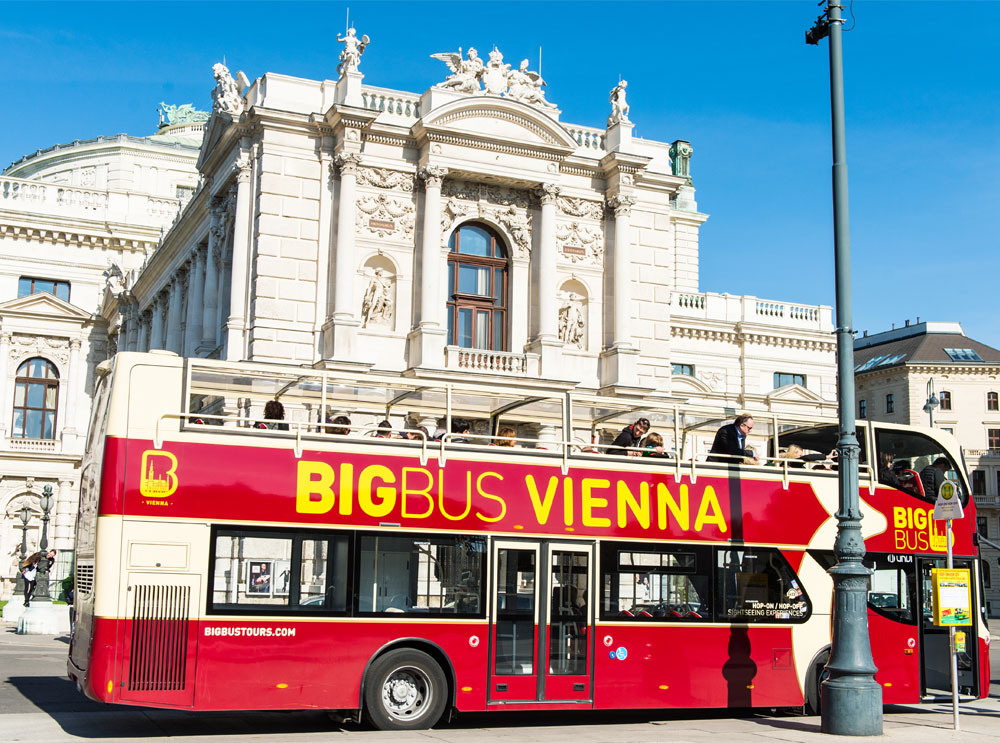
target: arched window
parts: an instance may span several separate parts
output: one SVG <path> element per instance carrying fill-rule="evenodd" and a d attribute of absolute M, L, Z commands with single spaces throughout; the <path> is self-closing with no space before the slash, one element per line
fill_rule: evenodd
<path fill-rule="evenodd" d="M 449 241 L 447 309 L 448 344 L 468 348 L 499 351 L 508 350 L 507 310 L 508 302 L 508 264 L 505 246 L 497 234 L 482 226 L 466 223 L 452 234 Z"/>
<path fill-rule="evenodd" d="M 43 439 L 54 439 L 56 428 L 56 414 L 58 399 L 58 372 L 52 363 L 42 358 L 32 358 L 22 363 L 18 369 L 15 381 L 15 389 L 13 411 L 12 438 Z"/>
<path fill-rule="evenodd" d="M 952 399 L 951 392 L 947 391 L 941 391 L 939 395 L 940 409 L 944 411 L 945 410 L 952 410 Z"/>

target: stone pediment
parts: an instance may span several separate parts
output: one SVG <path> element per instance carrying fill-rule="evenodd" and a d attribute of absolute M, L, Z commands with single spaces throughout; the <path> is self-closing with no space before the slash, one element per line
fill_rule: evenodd
<path fill-rule="evenodd" d="M 414 132 L 419 138 L 422 133 L 431 138 L 435 135 L 458 135 L 463 137 L 502 141 L 570 155 L 579 144 L 559 123 L 536 107 L 497 97 L 469 96 L 447 103 L 432 110 L 414 125 Z"/>
<path fill-rule="evenodd" d="M 808 403 L 812 404 L 828 402 L 816 393 L 801 385 L 794 384 L 782 386 L 774 390 L 765 397 L 770 402 L 779 402 Z"/>
<path fill-rule="evenodd" d="M 92 316 L 83 310 L 48 293 L 38 293 L 0 303 L 0 317 L 34 317 L 57 318 L 65 320 L 77 320 L 81 322 L 89 321 Z"/>

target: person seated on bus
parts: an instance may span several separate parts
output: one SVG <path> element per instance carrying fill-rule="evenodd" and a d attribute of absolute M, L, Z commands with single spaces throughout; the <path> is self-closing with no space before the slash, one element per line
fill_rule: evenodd
<path fill-rule="evenodd" d="M 392 434 L 393 432 L 391 422 L 388 420 L 383 420 L 378 423 L 375 433 L 375 438 L 393 438 Z"/>
<path fill-rule="evenodd" d="M 729 463 L 740 462 L 746 459 L 756 460 L 753 450 L 746 446 L 746 439 L 754 425 L 754 418 L 747 413 L 736 416 L 733 422 L 722 426 L 717 432 L 710 450 L 710 454 L 723 455 L 727 456 L 708 457 L 709 462 Z"/>
<path fill-rule="evenodd" d="M 632 424 L 623 428 L 606 452 L 609 454 L 623 456 L 642 456 L 642 452 L 634 450 L 638 447 L 641 440 L 649 430 L 650 426 L 650 421 L 646 418 L 639 418 Z"/>
<path fill-rule="evenodd" d="M 264 417 L 270 421 L 283 421 L 285 412 L 282 403 L 277 400 L 270 400 L 265 404 L 264 413 Z M 287 423 L 267 422 L 259 425 L 269 429 L 286 431 L 290 428 Z"/>
<path fill-rule="evenodd" d="M 349 435 L 351 430 L 351 421 L 349 417 L 344 415 L 340 415 L 331 420 L 327 418 L 327 423 L 333 426 L 328 428 L 328 433 L 339 435 Z"/>
<path fill-rule="evenodd" d="M 932 498 L 936 498 L 939 489 L 945 480 L 945 474 L 950 468 L 950 464 L 947 458 L 939 457 L 922 469 L 919 474 L 920 480 L 923 486 L 925 496 Z"/>
<path fill-rule="evenodd" d="M 498 432 L 492 445 L 503 447 L 515 447 L 516 430 L 511 427 L 503 427 Z"/>
<path fill-rule="evenodd" d="M 403 431 L 401 434 L 402 438 L 418 442 L 426 440 L 431 440 L 427 428 L 424 426 L 418 426 L 415 430 Z"/>
<path fill-rule="evenodd" d="M 786 449 L 778 458 L 784 459 L 797 460 L 789 463 L 789 467 L 796 468 L 804 468 L 806 463 L 821 462 L 829 461 L 833 459 L 833 451 L 825 455 L 819 452 L 809 453 L 805 453 L 801 447 L 795 444 L 791 444 Z"/>
<path fill-rule="evenodd" d="M 655 432 L 649 432 L 642 441 L 642 445 L 643 449 L 641 453 L 642 457 L 657 457 L 661 458 L 666 457 L 663 439 L 659 433 Z"/>
<path fill-rule="evenodd" d="M 463 418 L 453 418 L 451 427 L 452 433 L 457 435 L 450 439 L 451 442 L 467 444 L 472 443 L 467 437 L 471 432 L 471 428 L 469 422 Z"/>
<path fill-rule="evenodd" d="M 877 478 L 879 483 L 885 485 L 899 489 L 903 489 L 903 486 L 898 476 L 893 470 L 893 455 L 889 452 L 882 452 L 880 459 L 881 465 L 879 469 Z"/>

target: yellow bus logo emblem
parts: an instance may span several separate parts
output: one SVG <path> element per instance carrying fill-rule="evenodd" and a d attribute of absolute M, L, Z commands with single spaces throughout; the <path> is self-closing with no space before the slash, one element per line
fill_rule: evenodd
<path fill-rule="evenodd" d="M 176 456 L 170 452 L 159 450 L 147 450 L 142 453 L 140 484 L 140 493 L 144 496 L 154 498 L 167 498 L 176 491 L 178 483 L 176 472 L 178 462 Z"/>

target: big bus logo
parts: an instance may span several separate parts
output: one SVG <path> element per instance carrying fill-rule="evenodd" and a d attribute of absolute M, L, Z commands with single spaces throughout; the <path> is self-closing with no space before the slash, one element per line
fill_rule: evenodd
<path fill-rule="evenodd" d="M 170 452 L 159 450 L 147 450 L 142 453 L 140 484 L 139 489 L 142 496 L 161 499 L 168 497 L 176 491 L 178 483 L 176 472 L 178 462 L 176 456 Z"/>
<path fill-rule="evenodd" d="M 926 552 L 930 551 L 945 552 L 947 548 L 947 537 L 945 532 L 932 518 L 933 510 L 916 507 L 905 507 L 895 506 L 893 510 L 894 542 L 896 550 L 914 552 Z"/>

